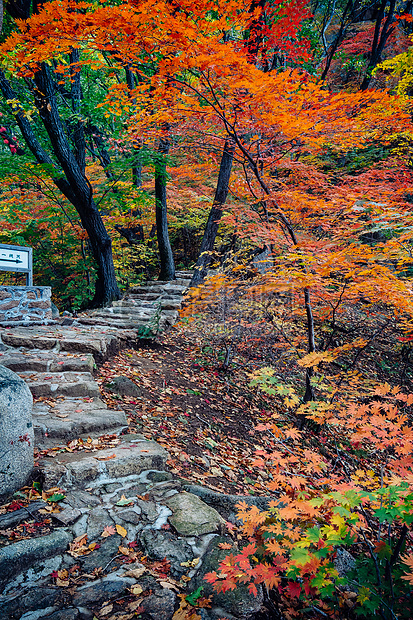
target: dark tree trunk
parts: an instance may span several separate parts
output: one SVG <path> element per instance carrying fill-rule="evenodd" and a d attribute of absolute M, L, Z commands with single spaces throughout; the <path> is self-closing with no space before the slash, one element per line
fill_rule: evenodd
<path fill-rule="evenodd" d="M 205 229 L 200 250 L 200 254 L 195 267 L 195 271 L 191 281 L 190 286 L 197 286 L 203 281 L 207 274 L 208 266 L 210 262 L 211 258 L 210 254 L 213 250 L 216 237 L 219 225 L 222 215 L 223 206 L 226 201 L 229 189 L 229 182 L 235 150 L 235 143 L 231 140 L 226 140 L 222 155 L 217 183 L 214 200 Z"/>
<path fill-rule="evenodd" d="M 83 159 L 74 155 L 69 144 L 60 118 L 54 93 L 54 84 L 47 66 L 43 65 L 34 78 L 37 88 L 34 92 L 36 106 L 49 137 L 53 150 L 64 172 L 75 199 L 72 203 L 78 212 L 83 226 L 88 234 L 92 252 L 98 266 L 97 278 L 94 298 L 92 302 L 94 306 L 104 305 L 121 297 L 117 286 L 112 254 L 112 243 L 93 198 L 93 190 L 82 168 L 83 164 Z"/>
<path fill-rule="evenodd" d="M 361 90 L 366 90 L 369 86 L 372 76 L 372 72 L 373 70 L 381 60 L 381 56 L 388 39 L 394 29 L 390 27 L 393 21 L 396 3 L 396 0 L 390 0 L 387 16 L 382 27 L 381 25 L 384 18 L 387 4 L 387 0 L 382 0 L 381 5 L 376 20 L 375 28 L 371 52 L 370 59 L 361 87 Z"/>
<path fill-rule="evenodd" d="M 156 212 L 156 222 L 158 245 L 161 267 L 159 278 L 160 280 L 169 281 L 175 279 L 175 266 L 169 237 L 167 219 L 166 178 L 167 180 L 166 163 L 166 155 L 168 154 L 170 146 L 169 140 L 165 138 L 161 138 L 159 144 L 158 151 L 155 162 L 155 190 Z"/>
<path fill-rule="evenodd" d="M 10 16 L 16 19 L 28 19 L 30 16 L 31 4 L 31 0 L 10 0 L 7 2 L 6 9 Z"/>
<path fill-rule="evenodd" d="M 33 90 L 36 106 L 39 111 L 39 115 L 48 134 L 54 155 L 61 166 L 61 171 L 38 141 L 29 122 L 22 112 L 16 113 L 16 119 L 26 143 L 39 163 L 53 165 L 56 169 L 56 175 L 53 179 L 56 185 L 77 210 L 82 224 L 88 234 L 92 253 L 98 266 L 95 294 L 92 304 L 96 306 L 108 304 L 113 300 L 121 297 L 116 281 L 111 248 L 111 240 L 106 230 L 99 212 L 93 199 L 93 190 L 82 168 L 83 164 L 83 157 L 78 153 L 77 158 L 72 151 L 60 117 L 54 92 L 54 83 L 47 66 L 43 65 L 34 78 L 35 86 Z M 6 100 L 11 99 L 16 99 L 16 95 L 2 72 L 0 72 L 0 87 Z"/>
<path fill-rule="evenodd" d="M 324 69 L 321 78 L 324 82 L 328 73 L 334 57 L 339 47 L 344 40 L 351 25 L 365 19 L 369 12 L 375 11 L 378 4 L 378 0 L 373 0 L 368 6 L 356 0 L 348 0 L 342 11 L 342 15 L 340 21 L 340 26 L 338 31 L 333 40 L 326 51 L 326 56 Z M 324 23 L 329 20 L 325 18 Z"/>

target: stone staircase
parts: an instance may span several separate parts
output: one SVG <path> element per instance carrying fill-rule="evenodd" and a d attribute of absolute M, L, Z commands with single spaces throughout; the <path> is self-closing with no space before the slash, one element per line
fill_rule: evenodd
<path fill-rule="evenodd" d="M 17 373 L 27 384 L 35 400 L 33 407 L 33 422 L 36 446 L 40 449 L 45 449 L 58 444 L 65 444 L 70 440 L 89 436 L 95 437 L 105 433 L 121 433 L 127 426 L 127 420 L 123 411 L 109 410 L 100 398 L 99 388 L 92 374 L 96 366 L 92 353 L 67 353 L 62 351 L 27 348 L 29 344 L 37 344 L 36 338 L 26 335 L 25 347 L 14 349 L 10 347 L 0 353 L 0 364 Z M 6 333 L 0 332 L 3 343 L 13 341 L 12 334 L 8 329 Z M 17 341 L 21 342 L 22 336 Z M 43 345 L 46 339 L 42 339 Z"/>
<path fill-rule="evenodd" d="M 193 273 L 192 271 L 178 271 L 176 275 L 176 281 L 148 281 L 144 285 L 131 288 L 122 300 L 113 302 L 109 307 L 89 312 L 79 317 L 78 322 L 85 325 L 98 325 L 120 329 L 138 329 L 141 335 L 149 337 L 175 323 L 178 318 L 182 302 L 182 296 L 189 286 Z"/>
<path fill-rule="evenodd" d="M 127 426 L 127 420 L 123 411 L 109 410 L 100 398 L 99 388 L 92 375 L 97 363 L 101 363 L 126 346 L 137 346 L 141 337 L 153 337 L 160 331 L 176 322 L 184 293 L 189 284 L 193 272 L 178 272 L 176 281 L 169 282 L 151 281 L 142 286 L 131 289 L 123 299 L 102 310 L 96 310 L 80 316 L 69 325 L 37 326 L 33 328 L 0 328 L 0 364 L 17 373 L 28 385 L 34 398 L 33 419 L 36 447 L 43 449 L 78 438 L 96 437 L 103 434 L 120 434 Z"/>
<path fill-rule="evenodd" d="M 27 506 L 11 512 L 0 513 L 0 531 L 3 535 L 9 528 L 26 527 L 25 522 L 42 521 L 47 515 L 52 525 L 50 533 L 0 545 L 0 619 L 5 620 L 90 620 L 94 617 L 106 617 L 108 606 L 126 600 L 123 616 L 120 611 L 110 618 L 132 618 L 137 608 L 143 620 L 173 620 L 179 606 L 178 592 L 192 592 L 202 587 L 205 595 L 213 597 L 210 609 L 199 609 L 202 620 L 216 620 L 225 617 L 235 620 L 249 620 L 262 605 L 262 596 L 252 597 L 245 588 L 235 595 L 217 598 L 203 578 L 227 554 L 218 545 L 233 542 L 231 538 L 222 536 L 225 520 L 213 506 L 216 502 L 234 506 L 241 498 L 214 494 L 210 503 L 201 500 L 203 488 L 187 487 L 167 470 L 168 451 L 143 435 L 126 434 L 127 420 L 124 412 L 107 408 L 100 397 L 99 388 L 93 376 L 96 365 L 108 359 L 125 346 L 138 346 L 141 338 L 152 336 L 176 321 L 183 293 L 190 281 L 191 273 L 182 272 L 174 282 L 151 282 L 133 289 L 120 301 L 108 308 L 83 315 L 67 324 L 0 329 L 0 364 L 17 373 L 27 384 L 34 398 L 33 421 L 36 446 L 41 450 L 38 471 L 45 489 L 63 488 L 64 499 L 59 502 L 60 512 L 51 512 L 45 497 L 38 497 Z M 167 559 L 171 568 L 170 577 L 155 573 L 140 563 L 134 548 L 140 549 L 149 560 L 160 563 Z M 69 589 L 61 585 L 53 574 L 69 584 L 69 572 L 77 565 Z M 111 528 L 111 535 L 102 536 L 106 528 Z M 77 554 L 80 538 L 85 543 Z"/>

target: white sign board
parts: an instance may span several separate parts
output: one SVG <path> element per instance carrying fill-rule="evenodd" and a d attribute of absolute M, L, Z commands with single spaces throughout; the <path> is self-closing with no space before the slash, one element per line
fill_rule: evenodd
<path fill-rule="evenodd" d="M 33 286 L 32 267 L 32 248 L 28 247 L 0 244 L 0 270 L 5 271 L 19 272 L 26 273 L 26 282 L 27 286 Z"/>

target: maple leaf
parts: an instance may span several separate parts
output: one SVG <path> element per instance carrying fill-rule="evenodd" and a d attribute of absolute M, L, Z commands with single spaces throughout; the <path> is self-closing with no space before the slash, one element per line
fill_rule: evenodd
<path fill-rule="evenodd" d="M 401 578 L 407 581 L 412 585 L 413 585 L 413 554 L 408 554 L 410 555 L 404 554 L 406 555 L 401 555 L 400 558 L 401 562 L 409 567 L 409 571 L 406 575 L 402 575 Z"/>
<path fill-rule="evenodd" d="M 125 538 L 127 535 L 127 530 L 122 526 L 118 524 L 116 524 L 115 527 L 117 533 L 123 538 Z"/>
<path fill-rule="evenodd" d="M 301 591 L 301 586 L 299 583 L 295 582 L 289 581 L 286 588 L 286 592 L 288 596 L 293 598 L 295 597 L 299 598 Z"/>
<path fill-rule="evenodd" d="M 103 531 L 101 535 L 101 537 L 106 538 L 115 534 L 116 532 L 116 528 L 113 526 L 108 525 L 110 526 L 105 526 Z"/>

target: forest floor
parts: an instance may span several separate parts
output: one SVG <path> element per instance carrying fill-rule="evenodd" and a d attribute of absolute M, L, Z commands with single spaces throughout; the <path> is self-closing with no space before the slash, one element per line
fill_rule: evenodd
<path fill-rule="evenodd" d="M 236 358 L 227 370 L 223 369 L 216 353 L 206 346 L 204 335 L 182 324 L 159 336 L 157 341 L 136 350 L 125 350 L 101 366 L 97 378 L 103 398 L 109 408 L 121 408 L 126 412 L 131 432 L 139 432 L 165 447 L 171 455 L 169 465 L 172 473 L 193 483 L 206 486 L 218 492 L 243 495 L 269 495 L 267 484 L 272 477 L 271 471 L 264 466 L 253 467 L 256 450 L 271 450 L 266 433 L 256 430 L 256 425 L 268 422 L 280 402 L 250 385 L 253 366 L 241 358 Z M 143 390 L 140 398 L 113 395 L 105 386 L 116 375 L 128 376 Z M 306 434 L 307 441 L 313 442 L 314 434 L 309 430 Z"/>

